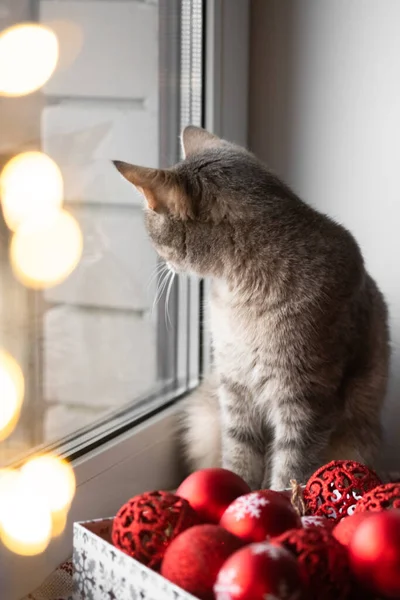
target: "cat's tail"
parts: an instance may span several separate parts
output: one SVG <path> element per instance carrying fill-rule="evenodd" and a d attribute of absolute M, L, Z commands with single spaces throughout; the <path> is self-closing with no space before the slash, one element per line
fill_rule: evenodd
<path fill-rule="evenodd" d="M 212 467 L 217 467 L 221 465 L 220 421 L 217 394 L 217 384 L 215 375 L 211 375 L 189 396 L 184 405 L 182 419 L 181 440 L 187 465 L 191 471 Z"/>

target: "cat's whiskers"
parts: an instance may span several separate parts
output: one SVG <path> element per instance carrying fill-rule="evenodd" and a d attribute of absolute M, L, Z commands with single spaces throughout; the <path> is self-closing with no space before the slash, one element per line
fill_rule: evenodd
<path fill-rule="evenodd" d="M 153 271 L 150 274 L 149 279 L 146 285 L 146 292 L 148 292 L 152 284 L 156 278 L 161 276 L 168 268 L 168 267 L 165 262 L 160 262 L 154 267 Z"/>
<path fill-rule="evenodd" d="M 153 314 L 156 307 L 161 298 L 169 279 L 170 270 L 169 270 L 167 265 L 166 264 L 166 269 L 162 271 L 160 279 L 158 283 L 158 286 L 154 300 L 151 313 Z"/>
<path fill-rule="evenodd" d="M 169 282 L 166 295 L 165 308 L 165 320 L 167 328 L 168 330 L 171 325 L 171 320 L 169 312 L 169 301 L 172 288 L 176 273 L 175 271 L 170 270 L 170 274 Z"/>

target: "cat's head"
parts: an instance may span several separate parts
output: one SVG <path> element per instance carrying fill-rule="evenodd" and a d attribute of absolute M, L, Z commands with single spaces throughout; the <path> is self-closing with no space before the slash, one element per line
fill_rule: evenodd
<path fill-rule="evenodd" d="M 251 153 L 200 128 L 189 126 L 182 133 L 182 143 L 185 159 L 170 169 L 153 169 L 117 161 L 113 162 L 123 176 L 142 193 L 146 201 L 145 207 L 146 225 L 151 239 L 159 255 L 177 271 L 189 271 L 202 276 L 213 275 L 222 275 L 236 251 L 240 236 L 247 223 L 259 216 L 260 207 L 253 199 L 259 197 L 256 190 L 266 173 L 262 165 Z"/>

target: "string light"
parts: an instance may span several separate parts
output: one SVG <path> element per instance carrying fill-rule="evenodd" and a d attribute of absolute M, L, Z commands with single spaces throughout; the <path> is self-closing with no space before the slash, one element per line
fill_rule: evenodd
<path fill-rule="evenodd" d="M 18 421 L 23 400 L 24 392 L 24 378 L 21 368 L 11 355 L 4 351 L 0 350 L 0 441 L 6 439 L 13 431 Z"/>
<path fill-rule="evenodd" d="M 21 475 L 24 486 L 44 495 L 45 500 L 51 512 L 52 528 L 52 536 L 56 537 L 62 534 L 66 525 L 68 512 L 70 505 L 75 493 L 76 485 L 75 475 L 70 464 L 56 456 L 52 455 L 41 455 L 29 460 L 21 469 Z"/>
<path fill-rule="evenodd" d="M 7 548 L 21 555 L 32 555 L 40 553 L 48 546 L 51 537 L 60 536 L 65 528 L 69 509 L 76 490 L 76 481 L 72 467 L 65 461 L 54 455 L 45 454 L 35 457 L 27 461 L 19 471 L 8 469 L 0 470 L 0 536 L 2 541 Z"/>
<path fill-rule="evenodd" d="M 52 455 L 41 455 L 28 460 L 21 469 L 21 476 L 24 484 L 31 489 L 35 489 L 42 492 L 45 496 L 51 511 L 55 514 L 68 509 L 75 493 L 76 485 L 75 476 L 72 468 L 70 464 L 56 456 Z"/>
<path fill-rule="evenodd" d="M 53 73 L 57 64 L 59 52 L 57 37 L 51 29 L 42 25 L 33 23 L 25 23 L 13 26 L 3 31 L 0 35 L 0 95 L 13 96 L 19 96 L 29 94 L 43 86 Z"/>
<path fill-rule="evenodd" d="M 36 555 L 44 551 L 47 547 L 51 539 L 52 525 L 51 511 L 42 493 L 38 493 L 25 483 L 20 473 L 16 472 L 9 473 L 0 478 L 0 533 L 3 544 L 9 549 L 15 553 L 26 556 Z"/>
<path fill-rule="evenodd" d="M 9 468 L 5 469 L 0 469 L 0 536 L 1 534 L 1 525 L 3 521 L 7 504 L 6 499 L 9 492 L 13 489 L 19 479 L 20 475 L 19 471 Z"/>
<path fill-rule="evenodd" d="M 23 222 L 30 221 L 41 222 L 51 218 L 61 209 L 63 198 L 63 180 L 60 170 L 55 162 L 46 154 L 36 151 L 32 151 L 19 154 L 13 158 L 5 165 L 0 178 L 0 194 L 4 218 L 8 227 L 14 232 Z"/>
<path fill-rule="evenodd" d="M 11 264 L 15 275 L 23 284 L 31 288 L 40 289 L 53 286 L 62 282 L 75 268 L 81 258 L 83 245 L 82 234 L 77 222 L 67 211 L 61 211 L 52 219 L 42 223 L 28 221 L 23 223 L 14 234 L 11 242 L 10 251 Z"/>
<path fill-rule="evenodd" d="M 68 510 L 64 509 L 57 512 L 52 512 L 52 538 L 58 537 L 64 532 L 67 522 Z"/>

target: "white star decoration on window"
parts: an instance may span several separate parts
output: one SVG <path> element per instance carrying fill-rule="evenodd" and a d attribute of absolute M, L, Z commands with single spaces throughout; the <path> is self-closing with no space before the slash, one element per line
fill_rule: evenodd
<path fill-rule="evenodd" d="M 254 492 L 238 498 L 231 504 L 227 510 L 227 513 L 232 513 L 237 521 L 244 519 L 248 515 L 254 518 L 260 518 L 261 514 L 261 508 L 269 504 L 269 500 L 257 492 Z"/>

